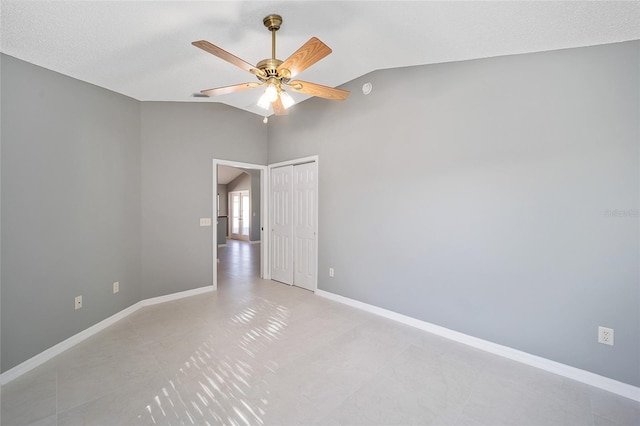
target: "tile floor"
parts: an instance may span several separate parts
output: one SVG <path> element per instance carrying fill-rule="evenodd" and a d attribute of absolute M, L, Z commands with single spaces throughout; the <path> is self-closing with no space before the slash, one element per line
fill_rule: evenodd
<path fill-rule="evenodd" d="M 144 308 L 132 315 L 2 388 L 1 425 L 110 425 L 159 424 L 298 425 L 305 424 L 338 425 L 413 425 L 640 425 L 640 405 L 636 402 L 539 370 L 497 357 L 313 295 L 304 290 L 256 278 L 258 245 L 232 242 L 220 252 L 219 291 Z"/>

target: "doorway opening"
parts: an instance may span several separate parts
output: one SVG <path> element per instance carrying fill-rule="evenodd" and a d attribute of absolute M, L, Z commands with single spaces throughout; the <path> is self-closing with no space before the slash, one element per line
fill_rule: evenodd
<path fill-rule="evenodd" d="M 213 159 L 213 189 L 215 187 L 213 211 L 217 218 L 216 224 L 213 228 L 213 288 L 217 289 L 219 278 L 231 277 L 236 278 L 244 277 L 248 278 L 255 277 L 268 278 L 268 263 L 266 259 L 268 251 L 265 247 L 267 237 L 263 231 L 267 219 L 265 213 L 266 200 L 265 183 L 267 166 Z"/>
<path fill-rule="evenodd" d="M 259 177 L 260 198 L 253 200 L 250 195 L 250 219 L 254 218 L 253 214 L 259 210 L 260 214 L 258 224 L 249 229 L 250 242 L 226 239 L 229 227 L 228 218 L 221 214 L 220 207 L 224 200 L 228 200 L 228 193 L 213 197 L 213 212 L 220 215 L 217 226 L 213 226 L 213 289 L 218 289 L 218 242 L 222 248 L 226 244 L 234 243 L 249 244 L 253 241 L 259 241 L 259 274 L 262 279 L 270 280 L 272 272 L 283 264 L 282 254 L 294 256 L 287 262 L 294 268 L 292 280 L 280 278 L 276 280 L 292 285 L 296 285 L 313 291 L 317 290 L 318 274 L 318 230 L 317 226 L 318 210 L 318 178 L 319 156 L 311 156 L 277 163 L 267 166 L 223 160 L 213 159 L 213 188 L 218 188 L 218 173 L 222 166 L 241 169 Z M 294 228 L 286 231 L 289 235 L 282 235 L 276 228 L 283 223 L 274 216 L 275 206 L 279 205 L 277 197 L 300 208 L 287 213 L 282 209 L 278 210 L 281 214 L 290 214 L 290 225 Z M 288 195 L 278 194 L 277 183 L 279 171 L 290 170 L 291 188 L 286 191 Z M 253 232 L 258 232 L 259 239 L 254 239 Z M 238 245 L 238 252 L 242 253 L 242 246 Z M 292 273 L 288 270 L 287 277 Z M 288 238 L 292 242 L 285 242 Z"/>

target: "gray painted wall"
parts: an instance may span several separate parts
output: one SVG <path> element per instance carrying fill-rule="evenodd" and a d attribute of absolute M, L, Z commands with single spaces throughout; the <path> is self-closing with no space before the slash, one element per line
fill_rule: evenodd
<path fill-rule="evenodd" d="M 217 193 L 219 196 L 219 212 L 221 216 L 225 216 L 228 214 L 227 207 L 228 202 L 227 200 L 228 196 L 228 192 L 227 185 L 225 184 L 218 184 L 217 187 Z"/>
<path fill-rule="evenodd" d="M 251 176 L 246 172 L 244 172 L 239 175 L 227 185 L 228 192 L 239 191 L 250 191 L 251 187 Z"/>
<path fill-rule="evenodd" d="M 223 105 L 201 104 L 143 103 L 3 55 L 0 62 L 3 93 L 1 108 L 2 257 L 1 261 L 2 297 L 1 315 L 2 371 L 7 370 L 73 335 L 143 299 L 210 285 L 212 281 L 212 227 L 199 227 L 199 217 L 213 217 L 212 158 L 266 164 L 266 131 L 260 119 Z M 84 309 L 74 311 L 73 298 L 83 295 Z M 120 292 L 114 296 L 111 289 L 114 281 L 120 281 Z"/>
<path fill-rule="evenodd" d="M 224 105 L 211 103 L 142 103 L 142 282 L 141 295 L 143 299 L 195 288 L 212 284 L 212 229 L 207 227 L 199 227 L 199 218 L 215 215 L 213 211 L 212 158 L 266 165 L 267 154 L 266 131 L 259 117 Z"/>
<path fill-rule="evenodd" d="M 2 257 L 1 261 L 2 297 L 1 316 L 2 372 L 131 305 L 139 300 L 140 268 L 140 105 L 137 101 L 12 58 L 1 55 L 1 135 Z M 82 294 L 84 308 L 74 311 L 74 297 Z M 120 293 L 112 294 L 113 281 L 120 281 Z"/>
<path fill-rule="evenodd" d="M 251 191 L 250 195 L 251 199 L 251 218 L 250 241 L 254 242 L 261 241 L 261 220 L 260 203 L 261 195 L 260 174 L 260 170 L 250 169 L 245 170 L 251 177 Z"/>
<path fill-rule="evenodd" d="M 639 195 L 640 42 L 628 43 L 374 72 L 343 86 L 353 93 L 344 104 L 314 98 L 292 108 L 288 116 L 272 118 L 269 123 L 269 163 L 319 154 L 319 288 L 635 385 L 640 385 Z M 615 347 L 597 343 L 597 325 L 615 328 Z M 359 88 L 367 81 L 373 82 L 373 92 L 365 97 Z M 615 210 L 632 213 L 624 218 L 606 214 Z M 328 267 L 335 267 L 335 278 L 328 278 Z"/>
<path fill-rule="evenodd" d="M 217 245 L 226 244 L 226 239 L 228 231 L 228 220 L 227 215 L 228 193 L 227 184 L 217 184 L 217 192 L 219 203 L 219 215 L 220 215 L 217 219 Z"/>

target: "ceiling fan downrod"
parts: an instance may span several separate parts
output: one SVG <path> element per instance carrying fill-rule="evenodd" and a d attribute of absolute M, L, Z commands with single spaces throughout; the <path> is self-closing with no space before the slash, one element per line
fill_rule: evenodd
<path fill-rule="evenodd" d="M 283 61 L 276 59 L 276 31 L 280 29 L 283 21 L 281 15 L 267 15 L 263 20 L 263 25 L 272 33 L 272 53 L 271 58 L 260 61 L 256 66 L 259 69 L 264 72 L 265 76 L 257 76 L 262 81 L 267 83 L 270 79 L 274 79 L 278 81 L 271 80 L 273 83 L 280 82 L 280 76 L 278 73 L 277 69 Z"/>
<path fill-rule="evenodd" d="M 263 21 L 264 26 L 268 28 L 272 35 L 272 60 L 276 60 L 276 31 L 280 29 L 283 21 L 281 15 L 272 14 L 274 15 L 269 15 L 264 18 Z"/>

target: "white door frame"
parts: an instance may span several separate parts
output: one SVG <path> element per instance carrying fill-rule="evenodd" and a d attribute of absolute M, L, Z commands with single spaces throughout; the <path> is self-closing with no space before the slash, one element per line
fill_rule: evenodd
<path fill-rule="evenodd" d="M 270 198 L 271 191 L 271 169 L 291 165 L 297 165 L 307 163 L 315 162 L 316 166 L 316 178 L 315 205 L 316 227 L 315 250 L 315 262 L 316 264 L 313 291 L 317 290 L 318 276 L 318 251 L 319 229 L 318 203 L 319 197 L 319 156 L 316 155 L 272 164 L 268 165 L 268 178 L 267 180 L 268 184 L 267 193 Z M 270 278 L 270 269 L 271 265 L 269 263 L 268 268 L 269 280 Z M 269 203 L 268 216 L 271 211 L 271 207 Z M 270 226 L 269 228 L 265 225 L 264 229 L 268 229 L 270 232 Z M 269 232 L 264 232 L 263 236 L 271 233 Z M 266 245 L 263 243 L 262 248 Z M 268 247 L 270 252 L 270 244 Z M 269 260 L 269 256 L 265 259 Z M 270 222 L 270 217 L 268 219 Z"/>
<path fill-rule="evenodd" d="M 218 181 L 217 174 L 217 166 L 222 165 L 240 168 L 249 169 L 260 170 L 260 178 L 261 192 L 260 203 L 261 225 L 261 245 L 260 249 L 261 255 L 261 277 L 264 279 L 270 279 L 269 259 L 269 232 L 264 232 L 265 229 L 269 229 L 268 204 L 268 167 L 263 165 L 218 159 L 213 158 L 212 163 L 213 176 L 212 181 L 213 185 L 212 197 L 213 195 L 212 212 L 212 218 L 216 219 L 212 221 L 213 253 L 213 289 L 217 290 L 217 261 L 218 257 L 217 232 L 217 196 L 216 198 Z"/>

